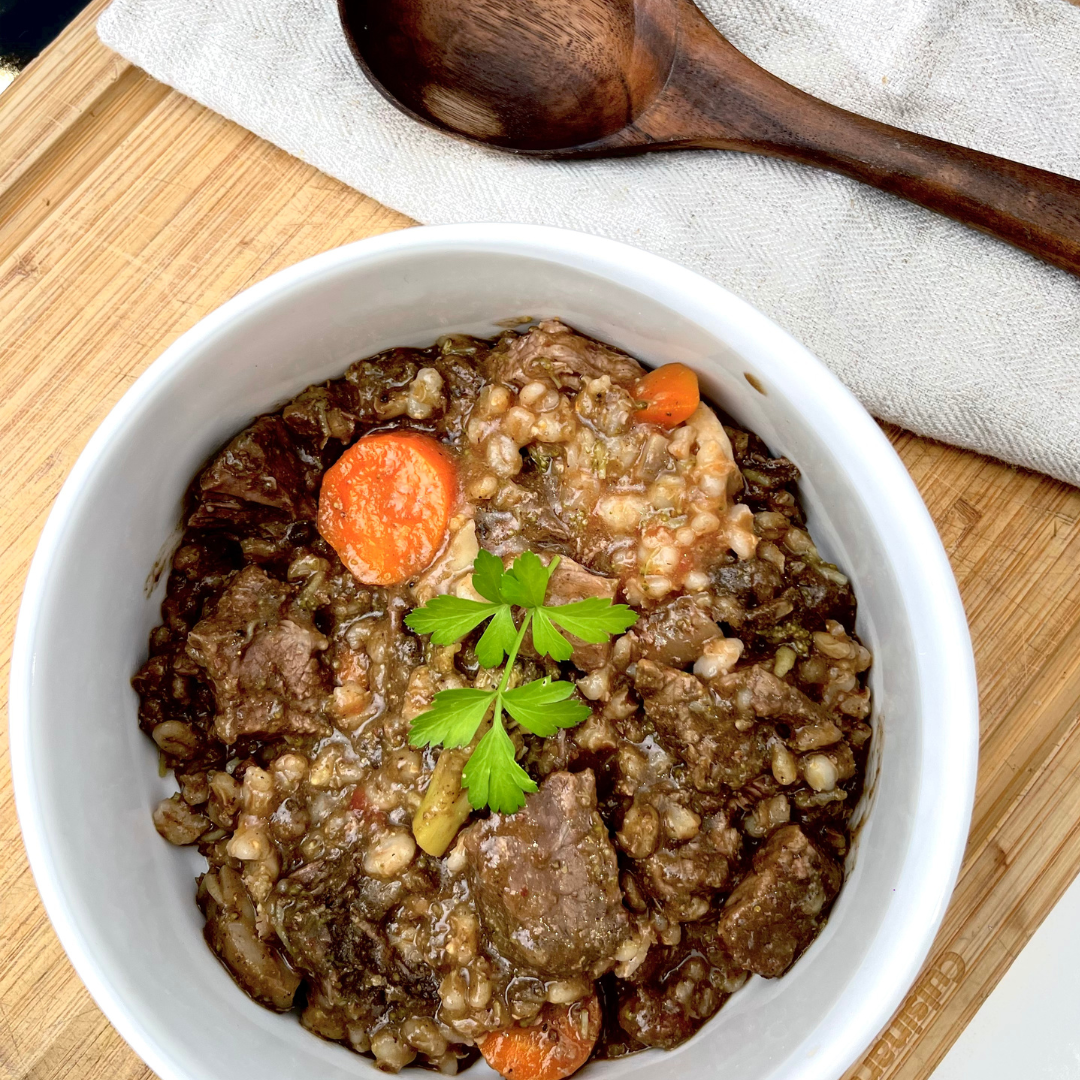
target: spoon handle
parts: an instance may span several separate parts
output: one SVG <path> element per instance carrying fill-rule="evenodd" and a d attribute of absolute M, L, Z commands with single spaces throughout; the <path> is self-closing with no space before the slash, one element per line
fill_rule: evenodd
<path fill-rule="evenodd" d="M 778 156 L 835 171 L 917 203 L 1008 242 L 1067 271 L 1080 275 L 1080 182 L 1043 170 L 890 126 L 817 102 L 816 116 L 803 118 L 800 136 L 775 149 Z"/>
<path fill-rule="evenodd" d="M 1080 275 L 1080 181 L 884 124 L 831 105 L 798 89 L 759 67 L 722 37 L 692 4 L 685 2 L 681 51 L 666 90 L 635 126 L 636 149 L 692 147 L 740 150 L 788 159 L 838 172 L 926 207 L 1006 241 L 1069 272 Z"/>

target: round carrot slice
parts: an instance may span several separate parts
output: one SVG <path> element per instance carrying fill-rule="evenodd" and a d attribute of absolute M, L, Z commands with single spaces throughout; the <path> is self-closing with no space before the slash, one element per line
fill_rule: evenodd
<path fill-rule="evenodd" d="M 599 999 L 595 993 L 588 998 L 567 1006 L 544 1005 L 537 1023 L 526 1027 L 516 1025 L 504 1031 L 488 1034 L 478 1044 L 485 1060 L 507 1080 L 563 1080 L 587 1062 L 599 1035 L 602 1017 Z"/>
<path fill-rule="evenodd" d="M 347 568 L 362 582 L 379 586 L 401 583 L 430 565 L 444 542 L 457 491 L 456 468 L 444 449 L 431 437 L 410 431 L 365 436 L 352 445 L 323 476 L 318 509 L 318 530 L 339 555 Z"/>
<path fill-rule="evenodd" d="M 669 428 L 676 426 L 689 418 L 699 406 L 700 394 L 697 376 L 693 370 L 681 363 L 671 363 L 650 371 L 637 382 L 633 391 L 634 397 L 644 406 L 635 413 L 635 419 Z"/>

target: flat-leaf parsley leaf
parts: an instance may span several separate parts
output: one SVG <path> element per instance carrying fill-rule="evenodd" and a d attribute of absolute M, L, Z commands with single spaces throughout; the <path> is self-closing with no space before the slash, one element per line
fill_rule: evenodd
<path fill-rule="evenodd" d="M 467 746 L 493 703 L 496 692 L 474 689 L 443 690 L 435 695 L 431 708 L 415 718 L 412 724 L 409 741 L 413 746 L 440 745 L 449 748 Z"/>
<path fill-rule="evenodd" d="M 514 744 L 502 723 L 504 711 L 522 728 L 540 737 L 552 736 L 558 729 L 576 726 L 589 715 L 589 706 L 573 698 L 574 684 L 546 677 L 509 690 L 510 674 L 529 626 L 536 652 L 562 662 L 571 657 L 574 648 L 558 627 L 587 643 L 602 643 L 635 624 L 638 615 L 626 606 L 598 596 L 563 605 L 544 605 L 550 579 L 560 561 L 556 555 L 546 567 L 532 551 L 518 556 L 509 570 L 491 553 L 481 550 L 474 561 L 473 586 L 486 602 L 446 595 L 438 596 L 406 616 L 405 623 L 417 633 L 428 633 L 436 645 L 451 645 L 484 623 L 489 623 L 474 648 L 482 667 L 494 669 L 506 662 L 499 684 L 494 690 L 462 688 L 437 692 L 430 709 L 413 719 L 409 739 L 411 746 L 465 747 L 470 745 L 490 715 L 490 726 L 476 744 L 463 773 L 462 783 L 475 810 L 487 806 L 497 812 L 512 813 L 524 805 L 524 794 L 538 790 L 534 781 L 515 759 Z M 514 620 L 514 608 L 522 611 L 520 625 Z"/>
<path fill-rule="evenodd" d="M 433 643 L 440 645 L 453 644 L 491 616 L 495 605 L 448 595 L 438 595 L 422 607 L 414 610 L 406 619 L 408 625 L 417 633 L 430 633 Z"/>
<path fill-rule="evenodd" d="M 500 813 L 514 813 L 524 805 L 524 794 L 537 791 L 537 784 L 516 761 L 514 745 L 502 724 L 498 723 L 491 728 L 480 741 L 465 767 L 463 775 L 463 786 L 468 789 L 469 801 L 475 810 L 487 805 Z"/>
<path fill-rule="evenodd" d="M 565 681 L 553 681 L 548 678 L 543 678 L 507 691 L 503 696 L 504 708 L 519 724 L 538 736 L 547 737 L 555 734 L 558 729 L 574 727 L 586 719 L 591 711 L 583 702 L 568 700 L 574 692 L 574 685 Z"/>

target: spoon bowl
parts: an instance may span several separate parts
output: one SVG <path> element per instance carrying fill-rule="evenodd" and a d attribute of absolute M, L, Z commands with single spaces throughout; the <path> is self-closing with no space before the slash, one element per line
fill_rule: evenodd
<path fill-rule="evenodd" d="M 356 56 L 372 81 L 391 102 L 421 121 L 456 135 L 515 152 L 548 154 L 594 143 L 623 131 L 659 95 L 671 69 L 675 45 L 652 9 L 664 9 L 663 0 L 440 0 L 340 0 L 341 15 Z"/>
<path fill-rule="evenodd" d="M 771 75 L 732 46 L 690 0 L 338 0 L 342 24 L 358 62 L 380 92 L 407 115 L 446 133 L 507 152 L 550 158 L 588 158 L 677 149 L 718 149 L 760 153 L 835 171 L 927 207 L 1011 243 L 1072 273 L 1080 274 L 1080 181 L 886 125 L 819 100 Z"/>

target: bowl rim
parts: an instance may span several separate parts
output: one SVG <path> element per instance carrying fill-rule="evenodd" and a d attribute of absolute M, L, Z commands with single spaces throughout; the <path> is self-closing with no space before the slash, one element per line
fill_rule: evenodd
<path fill-rule="evenodd" d="M 17 814 L 32 873 L 53 928 L 81 980 L 120 1035 L 162 1080 L 191 1080 L 112 985 L 96 960 L 70 903 L 67 886 L 53 857 L 32 780 L 34 769 L 30 735 L 34 656 L 40 616 L 60 541 L 82 490 L 112 443 L 150 397 L 211 340 L 238 319 L 268 305 L 295 288 L 358 262 L 435 251 L 519 256 L 574 267 L 634 288 L 633 277 L 663 284 L 663 293 L 692 297 L 701 310 L 722 308 L 732 321 L 732 346 L 740 339 L 791 357 L 790 385 L 820 415 L 842 415 L 847 440 L 858 442 L 860 456 L 851 467 L 887 490 L 908 550 L 918 551 L 918 574 L 935 609 L 932 649 L 920 650 L 920 660 L 949 674 L 941 682 L 940 709 L 951 721 L 935 732 L 933 758 L 949 761 L 949 784 L 920 785 L 917 818 L 932 814 L 933 827 L 915 828 L 903 865 L 908 868 L 917 836 L 921 850 L 916 865 L 916 903 L 895 914 L 891 907 L 875 938 L 875 948 L 887 924 L 892 932 L 881 976 L 828 1042 L 784 1074 L 785 1080 L 836 1080 L 885 1027 L 909 990 L 931 948 L 959 874 L 973 808 L 978 756 L 978 693 L 968 624 L 953 573 L 936 529 L 910 475 L 881 429 L 847 388 L 807 348 L 760 311 L 720 285 L 665 258 L 603 237 L 545 226 L 485 223 L 411 227 L 336 247 L 286 267 L 235 295 L 194 324 L 155 359 L 117 402 L 87 442 L 58 493 L 40 537 L 26 578 L 14 639 L 9 686 L 9 749 Z"/>

